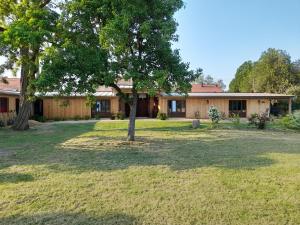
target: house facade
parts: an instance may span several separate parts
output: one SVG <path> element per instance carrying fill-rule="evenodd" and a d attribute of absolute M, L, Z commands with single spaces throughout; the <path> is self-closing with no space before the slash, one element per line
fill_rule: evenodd
<path fill-rule="evenodd" d="M 201 118 L 208 118 L 208 110 L 210 106 L 215 106 L 222 112 L 224 116 L 228 117 L 232 114 L 238 114 L 242 117 L 249 117 L 254 113 L 262 113 L 270 110 L 274 103 L 281 101 L 288 101 L 288 111 L 291 112 L 292 96 L 290 95 L 265 93 L 231 93 L 223 92 L 221 88 L 215 85 L 194 84 L 190 92 L 187 96 L 176 93 L 159 93 L 155 96 L 150 96 L 146 93 L 141 92 L 138 96 L 137 111 L 137 117 L 144 117 L 155 118 L 158 112 L 165 113 L 170 117 L 193 118 L 197 115 Z M 58 97 L 50 93 L 34 102 L 32 106 L 32 114 L 43 116 L 48 119 L 54 119 L 58 118 L 63 119 L 100 117 L 104 118 L 122 112 L 125 116 L 129 116 L 130 108 L 122 99 L 117 96 L 117 92 L 114 89 L 106 87 L 99 87 L 95 94 L 96 100 L 96 104 L 93 106 L 86 104 L 86 96 L 78 96 Z M 1 112 L 15 111 L 18 112 L 19 106 L 19 102 L 20 80 L 16 78 L 12 79 L 8 79 L 9 84 L 0 84 L 0 108 Z M 120 82 L 119 85 L 124 92 L 130 95 L 131 86 L 130 82 Z"/>

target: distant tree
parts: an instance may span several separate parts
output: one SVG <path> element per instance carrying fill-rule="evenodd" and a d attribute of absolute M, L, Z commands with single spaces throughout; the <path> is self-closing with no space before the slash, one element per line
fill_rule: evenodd
<path fill-rule="evenodd" d="M 226 89 L 226 85 L 222 79 L 220 79 L 215 83 L 223 90 L 225 90 Z"/>
<path fill-rule="evenodd" d="M 218 81 L 214 80 L 214 78 L 210 75 L 206 75 L 206 76 L 202 74 L 202 70 L 200 70 L 199 73 L 198 78 L 192 83 L 199 84 L 216 85 L 217 85 L 223 89 L 221 90 L 225 90 L 226 88 L 226 86 L 223 80 L 222 79 L 216 80 Z"/>
<path fill-rule="evenodd" d="M 246 61 L 238 68 L 236 72 L 235 77 L 231 82 L 229 86 L 229 91 L 232 92 L 251 92 L 252 90 L 252 85 L 250 79 L 250 75 L 253 69 L 253 65 L 254 66 L 252 61 Z"/>
<path fill-rule="evenodd" d="M 262 54 L 258 61 L 254 62 L 248 61 L 242 64 L 238 69 L 235 75 L 235 77 L 231 82 L 229 88 L 230 92 L 259 92 L 282 93 L 287 93 L 287 91 L 296 85 L 299 85 L 300 81 L 300 60 L 292 63 L 289 54 L 285 51 L 271 48 L 262 53 Z"/>
<path fill-rule="evenodd" d="M 250 76 L 250 82 L 253 81 L 253 87 L 252 87 L 255 92 L 260 92 L 281 93 L 285 93 L 287 89 L 291 86 L 293 82 L 295 77 L 292 71 L 291 61 L 290 57 L 286 51 L 273 49 L 269 48 L 267 51 L 263 52 L 259 60 L 255 64 Z"/>
<path fill-rule="evenodd" d="M 208 75 L 204 77 L 204 84 L 211 85 L 216 84 L 216 82 L 215 82 L 213 77 L 210 75 Z"/>
<path fill-rule="evenodd" d="M 179 0 L 158 0 L 154 1 L 142 0 L 135 0 L 121 1 L 117 0 L 107 1 L 92 0 L 88 1 L 73 0 L 62 5 L 62 15 L 60 23 L 64 31 L 63 37 L 58 37 L 58 41 L 46 51 L 42 62 L 43 67 L 38 86 L 44 91 L 57 90 L 61 93 L 81 92 L 91 96 L 99 85 L 103 85 L 113 87 L 121 98 L 130 105 L 130 114 L 127 139 L 132 142 L 135 138 L 135 123 L 138 92 L 146 91 L 152 96 L 160 90 L 168 92 L 174 90 L 179 92 L 186 93 L 190 90 L 191 84 L 200 74 L 189 69 L 189 65 L 182 62 L 178 50 L 172 50 L 171 43 L 177 40 L 176 29 L 177 25 L 173 14 L 183 6 L 183 2 Z M 122 80 L 132 81 L 131 95 L 124 93 L 118 84 Z"/>
<path fill-rule="evenodd" d="M 55 28 L 56 12 L 51 9 L 51 0 L 29 0 L 23 1 L 5 0 L 1 0 L 0 5 L 0 55 L 6 57 L 6 62 L 0 66 L 0 73 L 2 73 L 6 70 L 12 70 L 15 74 L 18 69 L 20 69 L 21 76 L 20 110 L 13 128 L 16 130 L 24 130 L 29 128 L 28 122 L 31 109 L 31 103 L 34 98 L 35 90 L 34 82 L 37 76 L 39 69 L 39 56 L 46 41 L 51 38 L 53 28 Z"/>

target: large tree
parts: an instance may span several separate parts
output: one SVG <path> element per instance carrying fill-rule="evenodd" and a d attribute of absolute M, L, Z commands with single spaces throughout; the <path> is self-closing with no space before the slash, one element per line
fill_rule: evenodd
<path fill-rule="evenodd" d="M 254 62 L 248 61 L 242 64 L 238 69 L 236 73 L 235 77 L 230 84 L 230 91 L 235 92 L 259 92 L 282 93 L 286 93 L 291 89 L 296 90 L 292 87 L 299 85 L 300 81 L 299 70 L 300 72 L 300 63 L 297 61 L 292 64 L 289 54 L 285 51 L 271 48 L 262 53 L 262 54 L 258 61 Z"/>
<path fill-rule="evenodd" d="M 177 40 L 176 29 L 177 25 L 173 14 L 183 6 L 183 2 L 179 0 L 135 0 L 121 1 L 115 0 L 107 1 L 89 0 L 91 1 L 74 0 L 62 5 L 60 23 L 64 32 L 63 38 L 58 36 L 57 43 L 47 50 L 42 63 L 43 67 L 38 86 L 44 91 L 50 91 L 57 90 L 63 94 L 75 92 L 85 93 L 91 96 L 99 85 L 103 85 L 113 87 L 121 98 L 130 105 L 130 114 L 127 139 L 132 142 L 135 138 L 135 123 L 138 92 L 148 92 L 151 96 L 162 90 L 168 92 L 172 90 L 185 93 L 191 88 L 191 83 L 199 74 L 200 70 L 196 73 L 189 69 L 189 65 L 182 62 L 178 51 L 171 48 L 172 42 Z M 121 80 L 131 81 L 132 85 L 130 95 L 126 95 L 118 85 Z"/>
<path fill-rule="evenodd" d="M 1 0 L 0 5 L 0 55 L 5 57 L 6 61 L 0 68 L 0 73 L 2 73 L 6 70 L 11 70 L 15 72 L 20 69 L 21 79 L 20 110 L 14 125 L 13 128 L 16 130 L 24 130 L 29 128 L 28 122 L 31 109 L 31 103 L 34 98 L 35 90 L 34 82 L 37 76 L 39 69 L 39 57 L 44 44 L 51 38 L 52 30 L 55 26 L 56 13 L 51 8 L 50 0 L 22 0 L 18 1 L 14 0 Z"/>
<path fill-rule="evenodd" d="M 235 77 L 231 82 L 229 86 L 229 91 L 232 92 L 251 92 L 252 90 L 252 83 L 250 80 L 250 75 L 252 71 L 253 67 L 253 62 L 251 61 L 246 61 L 238 68 L 236 72 Z"/>

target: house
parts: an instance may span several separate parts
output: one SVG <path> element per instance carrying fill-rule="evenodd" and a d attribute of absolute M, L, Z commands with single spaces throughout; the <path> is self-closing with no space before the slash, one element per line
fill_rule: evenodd
<path fill-rule="evenodd" d="M 261 113 L 271 109 L 272 106 L 275 102 L 283 100 L 288 102 L 288 111 L 291 113 L 292 95 L 264 93 L 231 93 L 223 92 L 221 88 L 216 85 L 193 84 L 191 91 L 187 96 L 177 93 L 166 93 L 162 92 L 153 97 L 149 96 L 147 93 L 139 93 L 137 108 L 137 117 L 146 117 L 155 118 L 158 112 L 165 113 L 170 117 L 195 118 L 195 114 L 200 115 L 200 118 L 208 118 L 208 110 L 210 106 L 215 106 L 227 117 L 231 114 L 238 114 L 242 117 L 249 117 L 254 113 Z M 67 119 L 78 117 L 82 118 L 101 117 L 108 117 L 119 112 L 123 112 L 128 117 L 130 110 L 128 105 L 121 99 L 117 96 L 117 92 L 112 88 L 108 87 L 99 87 L 95 94 L 96 100 L 96 104 L 92 107 L 86 104 L 86 97 L 81 95 L 76 95 L 65 97 L 58 97 L 53 93 L 49 93 L 34 102 L 32 109 L 32 114 L 43 116 L 48 119 L 62 118 Z M 17 78 L 8 78 L 8 84 L 0 84 L 0 108 L 1 112 L 7 112 L 12 110 L 18 112 L 19 106 L 20 80 Z M 118 84 L 124 92 L 130 95 L 131 86 L 130 82 L 123 81 Z"/>

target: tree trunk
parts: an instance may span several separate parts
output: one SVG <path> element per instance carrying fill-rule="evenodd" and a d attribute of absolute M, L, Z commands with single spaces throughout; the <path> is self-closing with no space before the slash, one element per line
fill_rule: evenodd
<path fill-rule="evenodd" d="M 128 133 L 127 140 L 130 141 L 134 141 L 135 139 L 135 122 L 136 118 L 137 102 L 138 95 L 136 90 L 132 90 L 132 100 L 130 104 L 130 113 L 129 120 Z"/>
<path fill-rule="evenodd" d="M 29 73 L 29 69 L 27 63 L 23 62 L 22 66 L 21 67 L 21 80 L 20 101 L 20 109 L 15 122 L 12 128 L 15 130 L 21 131 L 29 129 L 29 120 L 31 109 L 31 102 L 28 100 L 27 95 L 28 79 Z M 29 52 L 29 48 L 24 48 L 20 49 L 21 57 L 28 57 Z"/>

